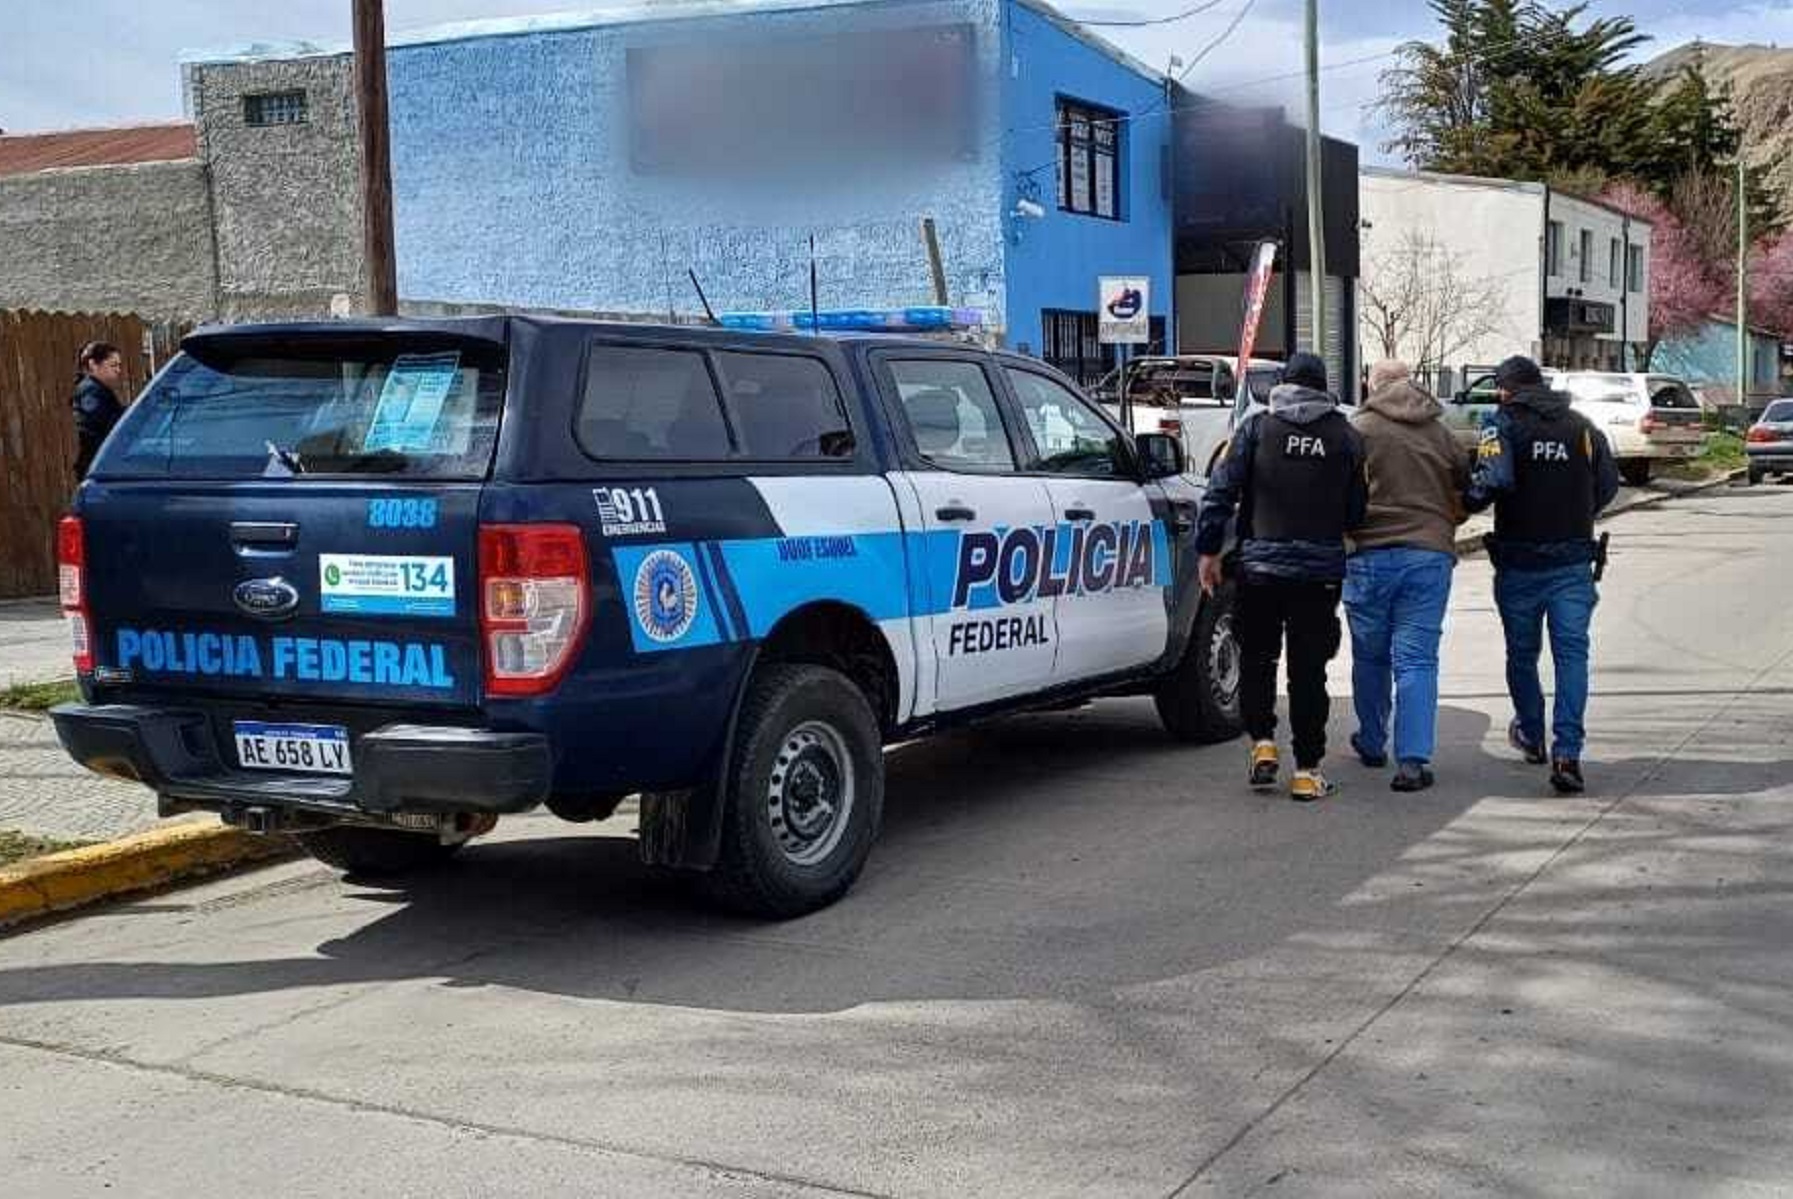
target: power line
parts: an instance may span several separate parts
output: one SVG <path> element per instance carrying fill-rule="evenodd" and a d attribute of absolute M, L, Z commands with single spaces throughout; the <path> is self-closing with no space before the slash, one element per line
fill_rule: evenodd
<path fill-rule="evenodd" d="M 1158 18 L 1148 18 L 1129 20 L 1084 20 L 1073 18 L 1079 25 L 1092 28 L 1140 28 L 1171 24 L 1217 7 L 1223 0 L 1201 0 L 1203 1 L 1174 15 Z"/>
<path fill-rule="evenodd" d="M 1253 8 L 1257 0 L 1247 0 L 1225 29 L 1204 47 L 1187 63 L 1176 77 L 1177 82 L 1181 83 L 1195 67 L 1211 52 L 1230 38 Z"/>
<path fill-rule="evenodd" d="M 1156 107 L 1134 114 L 1123 114 L 1091 120 L 1091 124 L 1119 126 L 1199 108 L 1208 98 L 1250 89 L 1264 84 L 1304 78 L 1306 70 L 1294 70 L 1201 89 L 1193 94 L 1194 103 L 1178 104 L 1168 100 Z M 1390 50 L 1322 64 L 1321 73 L 1345 70 L 1398 56 L 1411 46 L 1430 44 L 1418 39 L 1412 39 Z M 1180 83 L 1199 61 L 1230 36 L 1257 1 L 1248 0 L 1222 34 L 1206 46 L 1175 78 Z M 1537 31 L 1483 47 L 1486 52 L 1500 52 L 1546 42 L 1558 36 L 1558 30 Z M 1065 127 L 1061 121 L 1054 121 L 1008 129 L 1010 135 L 1048 130 L 1059 131 Z M 1033 174 L 1055 164 L 1047 163 L 1018 174 Z M 1336 107 L 1370 107 L 1367 103 L 1351 102 Z"/>

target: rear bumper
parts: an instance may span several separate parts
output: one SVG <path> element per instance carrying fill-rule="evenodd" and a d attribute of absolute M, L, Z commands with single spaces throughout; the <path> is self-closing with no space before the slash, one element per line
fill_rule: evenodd
<path fill-rule="evenodd" d="M 1780 443 L 1754 444 L 1745 443 L 1745 449 L 1747 461 L 1750 467 L 1759 471 L 1793 471 L 1793 442 Z"/>
<path fill-rule="evenodd" d="M 124 705 L 65 704 L 50 713 L 63 746 L 77 762 L 101 774 L 141 782 L 165 798 L 219 811 L 249 806 L 295 808 L 342 816 L 411 812 L 504 814 L 528 810 L 547 798 L 552 774 L 551 746 L 543 735 L 456 727 L 390 724 L 355 737 L 353 778 L 242 770 L 224 758 L 206 714 L 195 710 Z"/>

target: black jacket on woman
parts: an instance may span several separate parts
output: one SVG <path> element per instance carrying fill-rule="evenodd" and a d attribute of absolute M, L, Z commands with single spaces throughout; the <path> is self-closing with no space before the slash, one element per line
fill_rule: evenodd
<path fill-rule="evenodd" d="M 103 442 L 123 413 L 123 406 L 111 389 L 93 377 L 84 375 L 77 384 L 71 400 L 78 445 L 75 467 L 77 478 L 84 478 Z"/>

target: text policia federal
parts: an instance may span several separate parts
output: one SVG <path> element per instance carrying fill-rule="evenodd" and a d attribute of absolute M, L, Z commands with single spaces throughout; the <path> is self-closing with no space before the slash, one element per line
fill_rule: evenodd
<path fill-rule="evenodd" d="M 268 637 L 265 647 L 256 636 L 245 634 L 122 628 L 116 634 L 117 668 L 145 673 L 283 679 L 319 682 L 339 682 L 448 690 L 456 686 L 442 644 L 284 636 Z"/>

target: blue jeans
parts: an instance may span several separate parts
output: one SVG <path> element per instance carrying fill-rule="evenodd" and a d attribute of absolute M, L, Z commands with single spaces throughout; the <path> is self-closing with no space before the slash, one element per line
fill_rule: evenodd
<path fill-rule="evenodd" d="M 1585 743 L 1584 716 L 1589 688 L 1589 627 L 1598 596 L 1590 563 L 1577 564 L 1540 570 L 1497 569 L 1495 580 L 1495 597 L 1505 632 L 1508 685 L 1521 735 L 1528 744 L 1541 745 L 1544 739 L 1545 705 L 1538 669 L 1546 619 L 1555 673 L 1555 701 L 1552 726 L 1554 758 L 1579 760 Z"/>
<path fill-rule="evenodd" d="M 1392 690 L 1394 755 L 1400 761 L 1430 762 L 1435 748 L 1438 695 L 1438 651 L 1455 563 L 1453 554 L 1401 546 L 1360 551 L 1348 560 L 1344 600 L 1352 633 L 1354 702 L 1358 724 L 1357 742 L 1363 750 L 1381 754 L 1387 743 Z"/>

